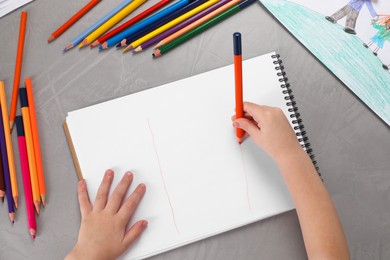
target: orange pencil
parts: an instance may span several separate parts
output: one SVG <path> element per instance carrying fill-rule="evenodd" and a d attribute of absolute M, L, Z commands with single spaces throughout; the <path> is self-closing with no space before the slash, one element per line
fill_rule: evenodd
<path fill-rule="evenodd" d="M 9 126 L 6 122 L 10 121 L 9 120 L 8 116 L 6 96 L 4 83 L 0 80 L 0 97 L 1 111 L 3 118 L 4 123 L 3 124 L 5 139 L 6 146 L 8 158 L 8 162 L 12 193 L 12 194 L 14 201 L 15 207 L 18 208 L 18 189 L 16 173 L 13 150 L 11 135 Z"/>
<path fill-rule="evenodd" d="M 47 205 L 46 204 L 46 187 L 45 183 L 43 166 L 42 161 L 42 157 L 41 153 L 39 137 L 38 126 L 36 118 L 35 106 L 32 86 L 32 82 L 30 78 L 26 78 L 25 83 L 26 83 L 26 87 L 28 104 L 30 119 L 34 150 L 35 154 L 35 159 L 38 179 L 39 189 L 40 194 L 43 206 Z"/>
<path fill-rule="evenodd" d="M 16 114 L 17 102 L 19 85 L 20 83 L 20 79 L 22 64 L 23 56 L 24 44 L 26 27 L 27 17 L 27 12 L 22 12 L 21 15 L 20 25 L 19 36 L 17 53 L 16 60 L 13 89 L 12 98 L 11 103 L 9 121 L 10 119 L 10 127 L 11 131 L 12 131 L 15 118 Z"/>
<path fill-rule="evenodd" d="M 241 34 L 237 32 L 233 34 L 234 59 L 235 77 L 235 90 L 236 112 L 236 118 L 240 118 L 244 117 L 243 106 L 243 92 L 242 69 L 242 55 Z M 242 143 L 244 135 L 244 131 L 240 128 L 236 128 L 236 134 L 239 145 L 240 144 Z"/>
<path fill-rule="evenodd" d="M 101 1 L 102 0 L 92 0 L 80 10 L 66 22 L 54 32 L 52 34 L 48 39 L 48 43 L 59 37 L 59 36 L 69 28 L 77 21 L 89 11 Z"/>
<path fill-rule="evenodd" d="M 29 169 L 31 182 L 33 201 L 36 210 L 39 215 L 40 209 L 40 203 L 41 201 L 39 191 L 39 186 L 37 172 L 36 167 L 34 150 L 32 133 L 31 130 L 31 126 L 29 112 L 27 96 L 26 89 L 24 88 L 20 88 L 19 92 L 22 114 L 25 136 L 27 149 L 27 153 Z"/>

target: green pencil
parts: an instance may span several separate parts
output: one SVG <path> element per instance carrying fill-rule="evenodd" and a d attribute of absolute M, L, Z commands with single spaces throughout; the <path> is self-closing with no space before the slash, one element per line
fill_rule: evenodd
<path fill-rule="evenodd" d="M 185 33 L 177 38 L 166 44 L 161 46 L 152 53 L 153 57 L 158 57 L 168 52 L 183 43 L 206 30 L 211 27 L 228 18 L 256 1 L 257 0 L 244 0 L 227 10 L 214 17 L 198 26 L 191 31 Z"/>

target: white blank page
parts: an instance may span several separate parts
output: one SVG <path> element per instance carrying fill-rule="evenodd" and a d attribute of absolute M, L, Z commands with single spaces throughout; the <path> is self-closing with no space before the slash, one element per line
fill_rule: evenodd
<path fill-rule="evenodd" d="M 276 165 L 270 157 L 249 139 L 238 145 L 231 120 L 234 110 L 234 66 L 230 65 L 225 67 L 100 104 L 68 113 L 67 123 L 83 175 L 86 180 L 91 199 L 95 198 L 96 192 L 106 168 L 113 168 L 116 174 L 114 185 L 118 183 L 125 170 L 131 170 L 134 174 L 134 183 L 144 182 L 147 187 L 146 193 L 131 222 L 144 218 L 150 223 L 143 235 L 125 255 L 123 259 L 136 259 L 148 257 L 191 242 L 223 232 L 292 209 L 293 205 L 286 187 Z M 243 62 L 244 100 L 282 108 L 287 116 L 289 115 L 277 72 L 270 53 Z"/>

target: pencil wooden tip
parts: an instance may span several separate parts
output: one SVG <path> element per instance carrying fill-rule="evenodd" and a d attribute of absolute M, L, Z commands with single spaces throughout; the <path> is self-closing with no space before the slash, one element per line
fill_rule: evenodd
<path fill-rule="evenodd" d="M 33 239 L 35 239 L 36 235 L 36 230 L 32 228 L 30 228 L 29 231 L 30 234 Z"/>
<path fill-rule="evenodd" d="M 117 45 L 118 49 L 119 47 L 123 47 L 127 46 L 127 41 L 128 40 L 124 39 Z"/>
<path fill-rule="evenodd" d="M 13 196 L 14 202 L 16 209 L 18 208 L 18 196 L 14 196 L 14 198 Z"/>
<path fill-rule="evenodd" d="M 65 53 L 66 52 L 74 47 L 73 44 L 69 43 L 71 44 L 68 44 L 65 48 L 63 52 Z"/>
<path fill-rule="evenodd" d="M 109 43 L 105 42 L 99 46 L 99 50 L 103 50 L 108 48 L 108 44 Z"/>
<path fill-rule="evenodd" d="M 13 129 L 14 125 L 14 121 L 10 121 L 10 133 L 12 134 Z"/>
<path fill-rule="evenodd" d="M 161 40 L 158 44 L 153 47 L 153 49 L 156 49 L 162 45 L 163 45 L 162 41 Z"/>
<path fill-rule="evenodd" d="M 46 195 L 45 194 L 41 194 L 41 199 L 43 206 L 46 206 Z"/>
<path fill-rule="evenodd" d="M 40 205 L 39 201 L 35 201 L 34 204 L 36 211 L 39 216 L 40 213 Z"/>
<path fill-rule="evenodd" d="M 88 41 L 89 40 L 85 39 L 79 44 L 78 48 L 81 48 L 86 46 L 87 44 L 88 46 Z"/>
<path fill-rule="evenodd" d="M 126 46 L 128 47 L 124 48 L 123 53 L 127 52 L 133 49 L 132 48 L 131 46 Z"/>
<path fill-rule="evenodd" d="M 95 47 L 99 45 L 99 41 L 97 40 L 96 40 L 90 45 L 90 49 L 91 48 Z"/>
<path fill-rule="evenodd" d="M 50 36 L 47 41 L 49 43 L 53 41 L 54 40 L 56 39 L 52 36 Z"/>
<path fill-rule="evenodd" d="M 14 223 L 15 215 L 14 211 L 13 213 L 12 211 L 10 214 L 9 212 L 9 217 L 12 223 Z"/>
<path fill-rule="evenodd" d="M 156 49 L 153 53 L 153 55 L 152 53 L 153 57 L 157 57 L 161 56 L 161 53 L 159 49 Z"/>

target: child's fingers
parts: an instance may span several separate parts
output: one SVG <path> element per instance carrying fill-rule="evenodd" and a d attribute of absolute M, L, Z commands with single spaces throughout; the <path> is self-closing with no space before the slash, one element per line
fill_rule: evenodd
<path fill-rule="evenodd" d="M 123 242 L 123 245 L 125 250 L 130 247 L 130 246 L 142 233 L 145 229 L 147 227 L 148 223 L 146 220 L 142 220 L 137 222 L 126 232 Z"/>
<path fill-rule="evenodd" d="M 87 190 L 86 188 L 86 184 L 85 180 L 80 180 L 78 184 L 78 198 L 80 206 L 81 215 L 84 216 L 92 210 L 92 206 L 89 199 Z"/>
<path fill-rule="evenodd" d="M 98 189 L 95 201 L 93 208 L 94 210 L 98 210 L 99 211 L 105 208 L 107 201 L 108 194 L 112 183 L 114 173 L 113 171 L 109 169 L 110 170 L 106 170 L 105 174 L 101 183 Z"/>
<path fill-rule="evenodd" d="M 118 215 L 119 218 L 125 226 L 126 225 L 129 221 L 140 201 L 144 195 L 146 190 L 146 188 L 145 184 L 139 184 L 132 194 L 128 197 L 119 210 Z"/>
<path fill-rule="evenodd" d="M 117 213 L 128 190 L 130 185 L 131 185 L 133 178 L 133 174 L 130 172 L 126 172 L 123 176 L 121 180 L 113 192 L 107 204 L 106 209 L 111 212 L 113 213 Z"/>

